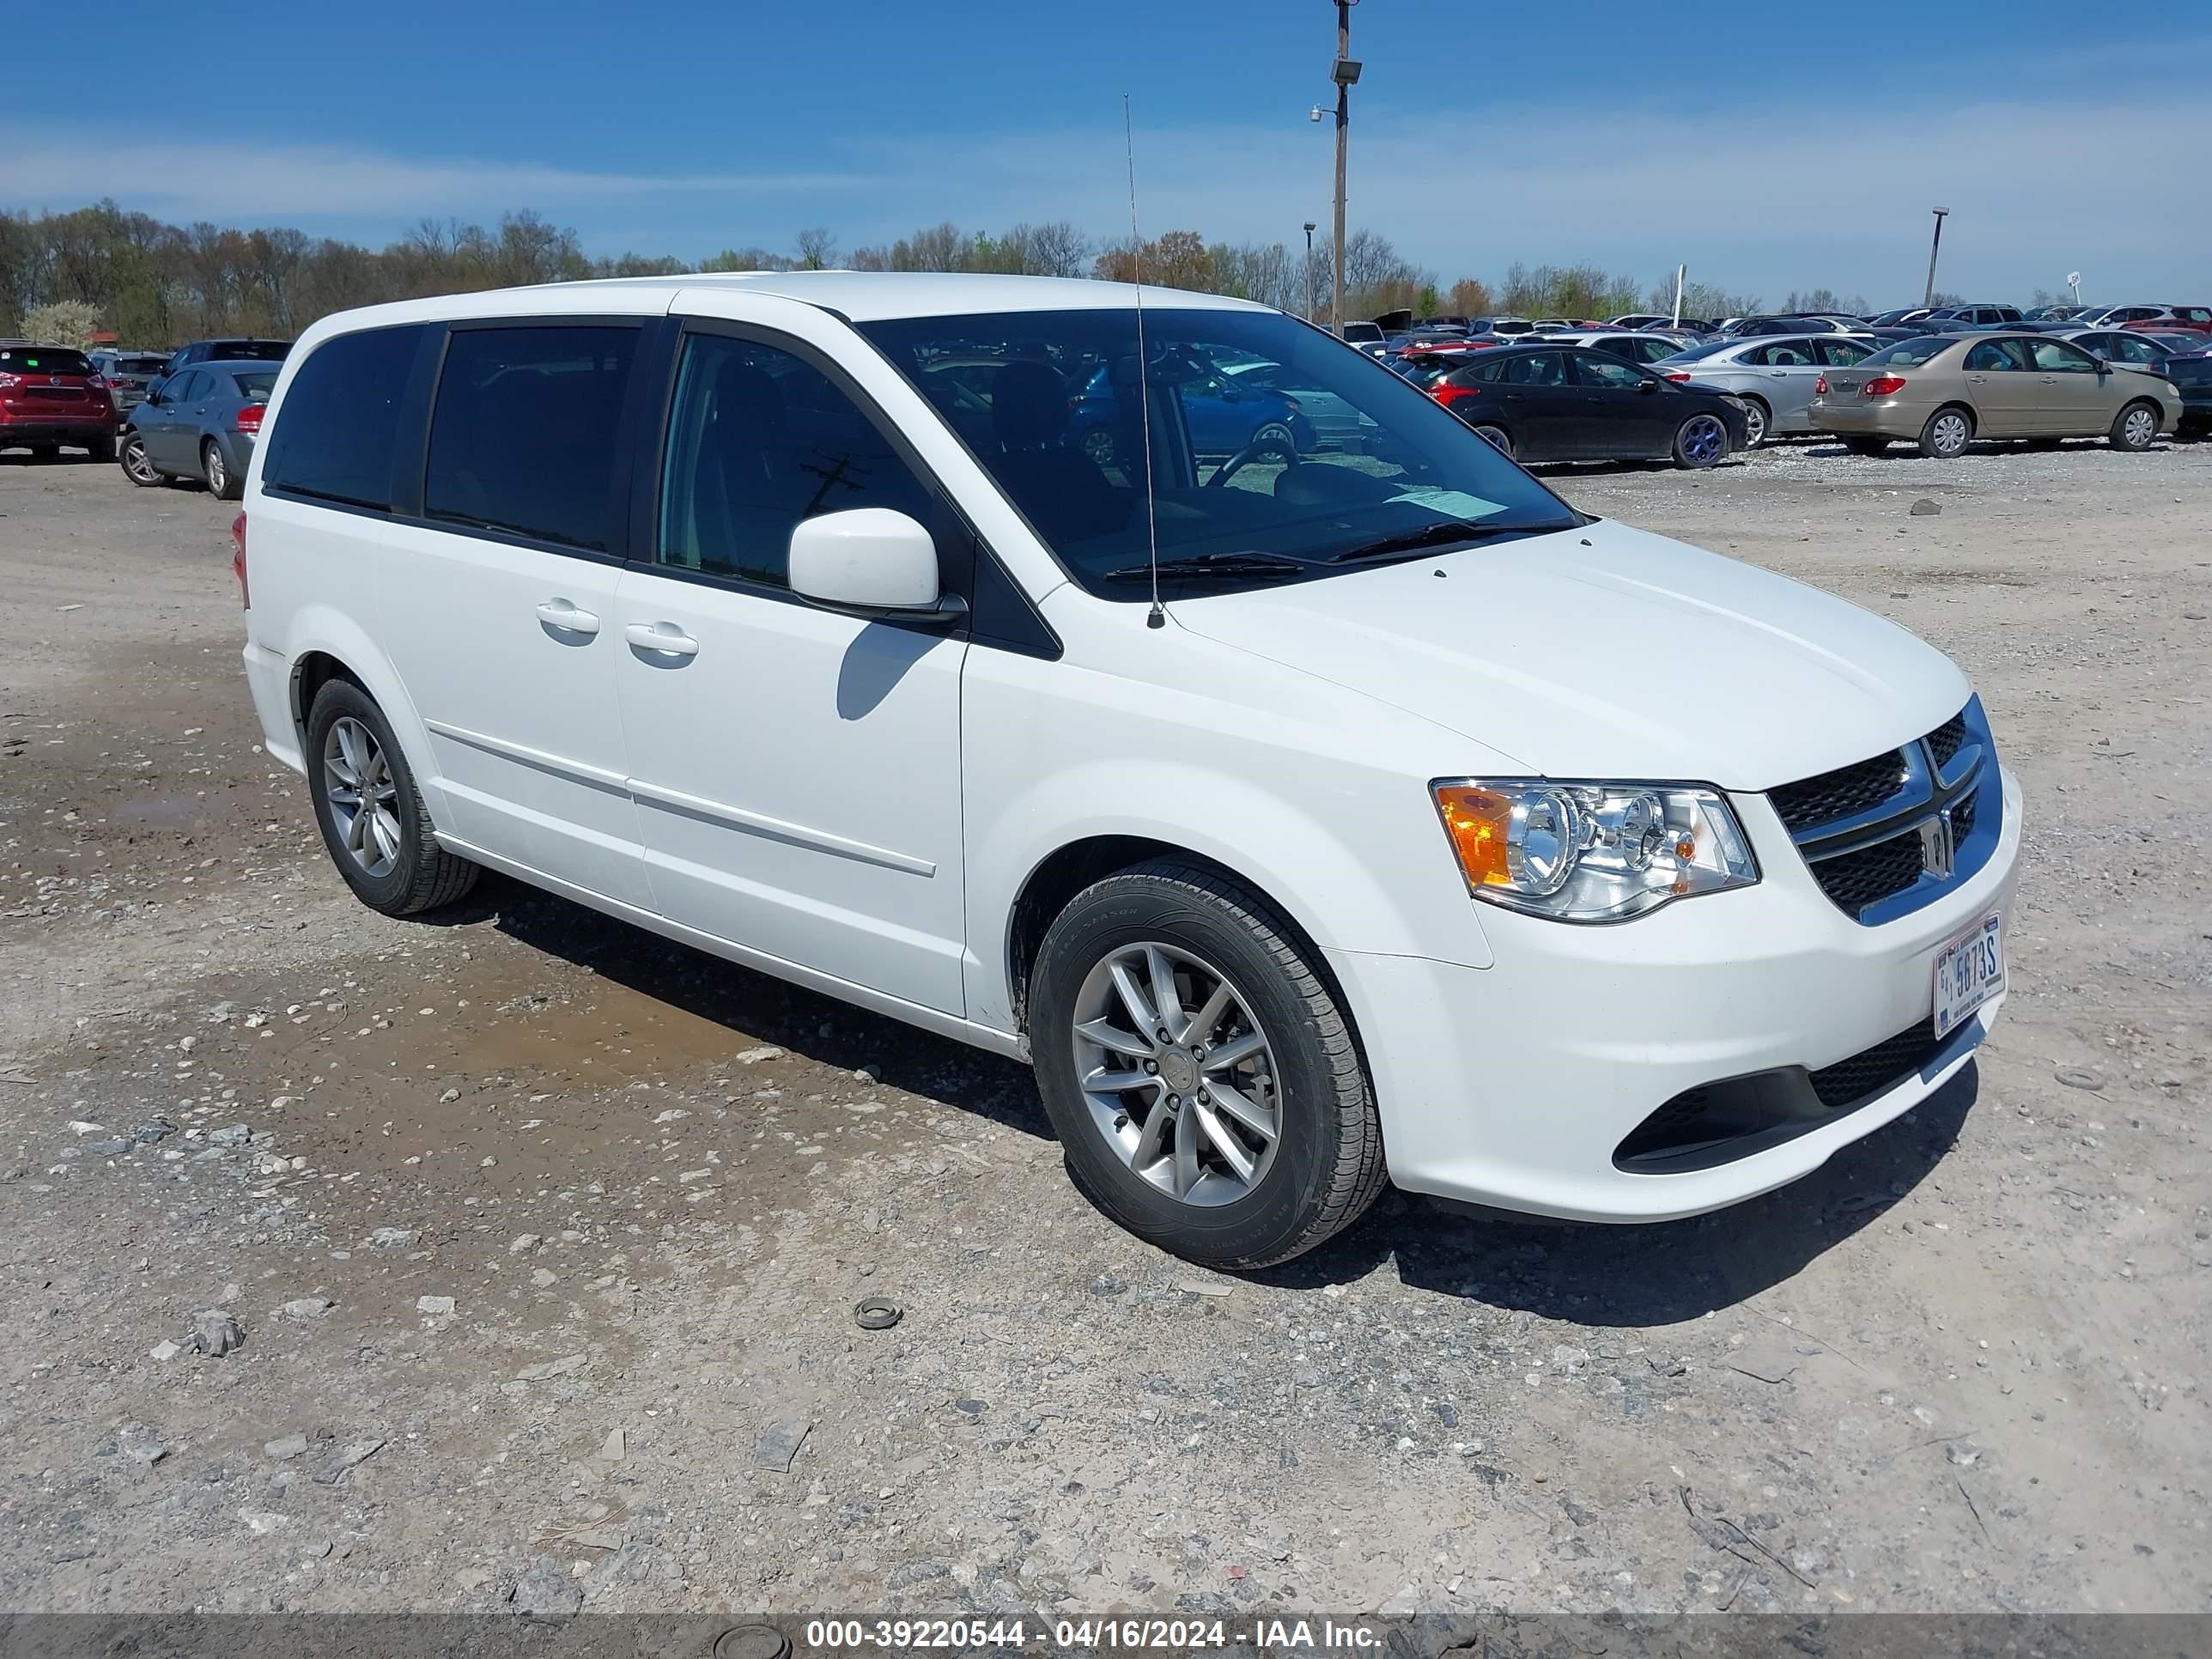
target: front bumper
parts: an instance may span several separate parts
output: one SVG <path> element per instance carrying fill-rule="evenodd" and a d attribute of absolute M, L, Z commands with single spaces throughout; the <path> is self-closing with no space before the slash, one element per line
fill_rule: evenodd
<path fill-rule="evenodd" d="M 1922 908 L 1876 927 L 1860 926 L 1830 902 L 1763 797 L 1738 797 L 1736 808 L 1759 857 L 1764 878 L 1750 889 L 1687 900 L 1616 927 L 1576 927 L 1484 908 L 1494 965 L 1477 970 L 1427 959 L 1330 951 L 1327 954 L 1352 1004 L 1373 1074 L 1392 1181 L 1408 1190 L 1537 1213 L 1596 1221 L 1656 1221 L 1712 1211 L 1790 1182 L 1927 1097 L 1961 1068 L 2003 1001 L 1986 1003 L 1923 1066 L 1832 1119 L 1712 1166 L 1667 1173 L 1627 1172 L 1614 1164 L 1615 1149 L 1661 1106 L 1699 1086 L 1788 1067 L 1819 1071 L 1863 1054 L 1930 1017 L 1935 956 L 1985 915 L 2010 910 L 2017 883 L 2021 801 L 2016 779 L 2003 774 L 2003 823 L 1996 850 L 1980 870 Z"/>

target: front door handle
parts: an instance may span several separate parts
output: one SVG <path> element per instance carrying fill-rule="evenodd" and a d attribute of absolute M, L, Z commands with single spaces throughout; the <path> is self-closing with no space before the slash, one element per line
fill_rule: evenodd
<path fill-rule="evenodd" d="M 581 635 L 595 635 L 599 629 L 599 619 L 596 615 L 580 608 L 566 598 L 555 598 L 536 605 L 536 616 L 548 627 Z"/>
<path fill-rule="evenodd" d="M 673 623 L 661 621 L 652 623 L 630 623 L 625 627 L 625 637 L 634 648 L 673 657 L 690 658 L 696 655 L 699 643 Z"/>

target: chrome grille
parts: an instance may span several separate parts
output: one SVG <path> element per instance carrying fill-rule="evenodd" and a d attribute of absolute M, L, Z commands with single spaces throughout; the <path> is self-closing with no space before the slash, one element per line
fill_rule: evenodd
<path fill-rule="evenodd" d="M 1769 791 L 1769 799 L 1824 893 L 1846 915 L 1867 926 L 1877 925 L 1924 905 L 1980 868 L 1995 846 L 2001 813 L 1997 808 L 1997 769 L 1984 714 L 1978 699 L 1925 737 L 1900 749 Z"/>

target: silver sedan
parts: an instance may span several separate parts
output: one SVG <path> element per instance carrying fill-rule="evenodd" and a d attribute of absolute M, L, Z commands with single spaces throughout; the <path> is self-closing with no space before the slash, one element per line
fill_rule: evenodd
<path fill-rule="evenodd" d="M 1809 333 L 1728 339 L 1700 344 L 1652 364 L 1654 371 L 1674 381 L 1693 381 L 1729 392 L 1742 400 L 1747 410 L 1747 449 L 1773 435 L 1814 431 L 1808 410 L 1825 369 L 1853 366 L 1878 348 L 1873 338 L 1829 333 Z"/>

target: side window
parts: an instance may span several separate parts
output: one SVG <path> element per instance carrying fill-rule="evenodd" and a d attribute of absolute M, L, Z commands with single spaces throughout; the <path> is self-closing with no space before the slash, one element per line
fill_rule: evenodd
<path fill-rule="evenodd" d="M 1843 340 L 1831 340 L 1816 343 L 1815 352 L 1820 362 L 1827 366 L 1846 367 L 1856 365 L 1870 354 L 1870 347 Z"/>
<path fill-rule="evenodd" d="M 1554 352 L 1536 352 L 1514 357 L 1505 364 L 1504 380 L 1507 384 L 1535 386 L 1556 386 L 1563 385 L 1565 380 L 1564 362 L 1560 354 Z"/>
<path fill-rule="evenodd" d="M 2007 372 L 2025 368 L 2025 359 L 2016 356 L 2016 343 L 2010 341 L 1984 341 L 1974 345 L 1967 354 L 1963 368 L 1969 372 Z"/>
<path fill-rule="evenodd" d="M 1765 345 L 1759 345 L 1751 347 L 1738 353 L 1734 360 L 1737 364 L 1750 367 L 1764 367 L 1767 364 L 1771 347 Z"/>
<path fill-rule="evenodd" d="M 1797 367 L 1808 366 L 1812 361 L 1809 345 L 1796 343 L 1781 343 L 1770 348 L 1767 361 L 1770 365 L 1779 367 Z"/>
<path fill-rule="evenodd" d="M 2049 339 L 2039 339 L 2031 343 L 2029 348 L 2034 368 L 2044 372 L 2094 373 L 2096 368 L 2095 360 L 2068 343 Z"/>
<path fill-rule="evenodd" d="M 166 395 L 172 403 L 190 403 L 197 400 L 204 395 L 209 385 L 209 378 L 204 372 L 190 370 L 177 376 L 172 386 L 167 389 Z"/>
<path fill-rule="evenodd" d="M 2121 337 L 2110 343 L 2114 349 L 2111 354 L 2124 361 L 2148 364 L 2156 363 L 2160 361 L 2158 351 L 2149 342 L 2130 337 Z"/>
<path fill-rule="evenodd" d="M 263 486 L 320 500 L 388 510 L 399 431 L 399 405 L 429 329 L 422 325 L 340 334 L 316 348 L 295 372 L 279 408 L 264 463 Z"/>
<path fill-rule="evenodd" d="M 902 511 L 928 523 L 933 516 L 931 494 L 866 415 L 824 374 L 793 353 L 750 341 L 696 334 L 685 340 L 662 477 L 656 558 L 665 564 L 786 586 L 791 532 L 800 521 L 820 514 L 873 506 Z"/>
<path fill-rule="evenodd" d="M 1574 354 L 1572 358 L 1580 383 L 1586 386 L 1607 389 L 1631 390 L 1642 384 L 1646 377 L 1632 365 L 1617 360 L 1587 352 Z"/>
<path fill-rule="evenodd" d="M 538 326 L 456 329 L 451 336 L 433 410 L 424 494 L 425 516 L 510 532 L 593 551 L 610 550 L 623 510 L 614 494 L 621 411 L 639 337 L 638 328 L 626 325 Z"/>

